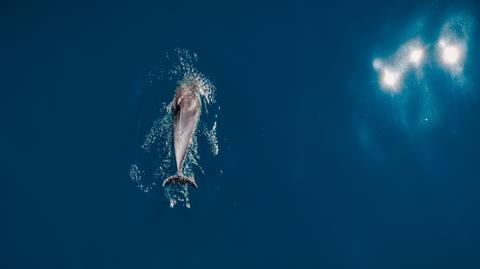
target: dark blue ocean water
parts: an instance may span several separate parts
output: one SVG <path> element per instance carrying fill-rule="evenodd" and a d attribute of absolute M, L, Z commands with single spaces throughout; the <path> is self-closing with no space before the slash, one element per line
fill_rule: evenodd
<path fill-rule="evenodd" d="M 388 268 L 480 268 L 480 130 L 478 4 L 473 1 L 356 1 L 279 3 L 275 1 L 249 3 L 154 1 L 63 2 L 5 1 L 0 4 L 1 168 L 0 268 Z M 138 136 L 138 106 L 145 93 L 139 93 L 149 71 L 163 64 L 165 53 L 181 47 L 198 54 L 197 68 L 214 82 L 221 111 L 218 122 L 220 153 L 216 159 L 206 158 L 201 165 L 223 173 L 208 173 L 197 178 L 202 188 L 191 192 L 192 208 L 170 208 L 161 190 L 142 193 L 127 175 Z M 372 60 L 390 56 L 405 42 L 420 35 L 431 53 L 444 25 L 459 14 L 473 19 L 461 82 L 439 66 L 432 53 L 419 83 L 411 75 L 405 82 L 402 95 L 392 95 L 381 90 Z"/>

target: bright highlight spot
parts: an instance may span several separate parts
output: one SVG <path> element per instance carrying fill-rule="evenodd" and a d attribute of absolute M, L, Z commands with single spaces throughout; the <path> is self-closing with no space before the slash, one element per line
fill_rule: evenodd
<path fill-rule="evenodd" d="M 448 65 L 455 64 L 459 61 L 460 57 L 460 52 L 459 48 L 453 45 L 449 45 L 449 46 L 444 47 L 442 53 L 442 59 L 445 64 L 450 64 Z"/>
<path fill-rule="evenodd" d="M 375 70 L 379 70 L 383 65 L 382 61 L 378 59 L 375 59 L 373 62 L 373 66 Z"/>
<path fill-rule="evenodd" d="M 464 42 L 460 40 L 452 38 L 441 38 L 438 44 L 438 55 L 439 59 L 444 66 L 451 74 L 456 75 L 461 75 L 463 70 L 463 64 L 466 51 L 466 46 Z"/>
<path fill-rule="evenodd" d="M 384 90 L 391 93 L 400 93 L 404 82 L 405 76 L 407 76 L 412 69 L 416 69 L 417 79 L 421 76 L 422 72 L 421 68 L 426 58 L 426 48 L 419 38 L 407 42 L 400 47 L 394 54 L 385 60 L 383 59 L 375 58 L 372 63 L 373 67 L 377 72 L 379 76 L 379 83 Z"/>
<path fill-rule="evenodd" d="M 384 88 L 389 89 L 395 91 L 398 89 L 399 82 L 400 78 L 400 74 L 397 72 L 386 69 L 383 72 L 382 79 L 382 83 L 384 87 Z"/>
<path fill-rule="evenodd" d="M 419 48 L 416 48 L 412 49 L 409 55 L 409 59 L 410 63 L 411 63 L 417 66 L 420 65 L 424 57 L 424 53 L 423 49 Z"/>

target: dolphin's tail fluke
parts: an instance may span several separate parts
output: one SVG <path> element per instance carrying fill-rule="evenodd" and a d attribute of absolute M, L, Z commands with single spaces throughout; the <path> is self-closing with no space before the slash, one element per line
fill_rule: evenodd
<path fill-rule="evenodd" d="M 164 180 L 162 186 L 164 187 L 168 185 L 175 184 L 188 184 L 196 188 L 198 188 L 198 186 L 195 181 L 194 178 L 190 178 L 182 175 L 177 175 L 171 176 Z"/>

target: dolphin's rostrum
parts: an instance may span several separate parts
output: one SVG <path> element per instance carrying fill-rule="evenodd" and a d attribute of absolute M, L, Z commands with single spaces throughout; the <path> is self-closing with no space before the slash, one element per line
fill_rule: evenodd
<path fill-rule="evenodd" d="M 189 147 L 192 142 L 192 138 L 195 132 L 197 123 L 199 119 L 201 106 L 200 95 L 200 83 L 195 79 L 186 79 L 177 87 L 174 99 L 171 105 L 173 120 L 173 132 L 174 146 L 177 169 L 177 174 L 164 180 L 163 185 L 164 186 L 172 184 L 188 184 L 197 188 L 198 188 L 194 178 L 192 178 L 182 175 L 183 167 L 185 156 Z"/>

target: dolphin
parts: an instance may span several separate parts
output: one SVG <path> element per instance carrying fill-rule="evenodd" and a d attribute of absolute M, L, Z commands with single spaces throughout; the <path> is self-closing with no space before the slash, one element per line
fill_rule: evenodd
<path fill-rule="evenodd" d="M 173 134 L 175 155 L 177 170 L 177 174 L 164 180 L 162 186 L 164 187 L 171 184 L 188 184 L 196 188 L 199 188 L 194 179 L 183 175 L 183 165 L 186 154 L 190 144 L 192 143 L 192 138 L 195 132 L 199 118 L 201 109 L 200 90 L 200 85 L 198 81 L 192 79 L 184 81 L 178 86 L 171 106 L 173 119 Z"/>

